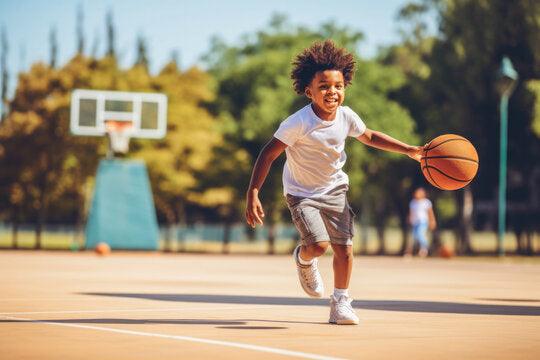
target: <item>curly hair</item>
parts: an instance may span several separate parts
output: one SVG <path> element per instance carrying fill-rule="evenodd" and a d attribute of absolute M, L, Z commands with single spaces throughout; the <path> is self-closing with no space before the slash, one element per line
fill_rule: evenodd
<path fill-rule="evenodd" d="M 327 70 L 337 70 L 342 72 L 346 86 L 351 83 L 355 69 L 355 61 L 353 55 L 348 52 L 343 48 L 337 47 L 332 40 L 327 40 L 323 42 L 316 42 L 310 47 L 301 52 L 294 60 L 292 64 L 293 68 L 291 72 L 291 78 L 293 81 L 293 87 L 297 94 L 303 94 L 306 87 L 310 84 L 317 72 Z"/>

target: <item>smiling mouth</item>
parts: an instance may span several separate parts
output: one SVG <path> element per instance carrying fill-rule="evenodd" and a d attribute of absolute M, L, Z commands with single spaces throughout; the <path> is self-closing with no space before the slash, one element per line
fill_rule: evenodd
<path fill-rule="evenodd" d="M 325 104 L 330 105 L 336 105 L 338 104 L 338 100 L 336 99 L 325 99 L 324 102 Z"/>

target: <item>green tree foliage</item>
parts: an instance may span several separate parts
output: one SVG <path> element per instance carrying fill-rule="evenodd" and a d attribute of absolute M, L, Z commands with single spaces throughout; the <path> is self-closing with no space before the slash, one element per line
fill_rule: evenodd
<path fill-rule="evenodd" d="M 533 120 L 531 126 L 533 131 L 536 136 L 540 138 L 540 80 L 530 80 L 527 85 L 528 90 L 533 94 L 534 94 L 535 100 L 533 115 Z"/>
<path fill-rule="evenodd" d="M 69 120 L 69 94 L 73 86 L 75 74 L 65 70 L 57 70 L 41 63 L 33 65 L 28 73 L 21 74 L 15 96 L 10 105 L 10 113 L 0 128 L 0 141 L 2 148 L 0 161 L 10 170 L 5 172 L 0 185 L 5 191 L 9 201 L 5 203 L 8 207 L 1 210 L 11 212 L 10 218 L 16 222 L 20 216 L 24 220 L 34 220 L 36 224 L 38 248 L 43 223 L 49 218 L 48 214 L 52 204 L 58 205 L 55 209 L 61 209 L 76 205 L 66 194 L 72 192 L 79 193 L 80 184 L 74 183 L 72 176 L 66 176 L 71 170 L 74 161 L 79 157 L 71 151 L 77 144 L 69 134 L 68 126 Z M 57 215 L 63 213 L 59 210 Z"/>
<path fill-rule="evenodd" d="M 145 66 L 137 65 L 128 71 L 127 76 L 131 90 L 135 86 L 141 90 L 153 90 L 165 93 L 168 97 L 168 125 L 166 139 L 159 141 L 137 141 L 132 156 L 145 159 L 149 169 L 157 208 L 169 223 L 184 222 L 188 221 L 186 207 L 214 208 L 231 201 L 230 191 L 221 187 L 200 187 L 205 180 L 212 157 L 213 148 L 222 141 L 215 119 L 204 107 L 203 103 L 214 100 L 214 94 L 210 86 L 210 77 L 198 68 L 191 68 L 184 72 L 180 71 L 174 62 L 169 62 L 156 77 L 149 77 Z"/>

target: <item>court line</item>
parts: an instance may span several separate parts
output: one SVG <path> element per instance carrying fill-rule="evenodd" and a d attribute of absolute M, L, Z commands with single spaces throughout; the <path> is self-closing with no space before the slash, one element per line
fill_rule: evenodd
<path fill-rule="evenodd" d="M 178 335 L 173 335 L 156 333 L 144 332 L 113 328 L 86 325 L 62 323 L 7 316 L 1 316 L 7 319 L 19 321 L 44 324 L 56 326 L 60 326 L 77 328 L 101 331 L 111 332 L 129 335 L 162 338 L 200 343 L 212 345 L 216 345 L 243 349 L 276 354 L 286 356 L 317 360 L 343 360 L 343 358 L 339 358 L 326 356 L 315 354 L 269 347 L 229 341 L 214 340 Z"/>
<path fill-rule="evenodd" d="M 109 309 L 87 310 L 67 310 L 49 311 L 7 312 L 0 312 L 0 316 L 7 315 L 21 315 L 44 314 L 60 314 L 83 313 L 103 313 L 126 312 L 150 312 L 173 311 L 186 311 L 197 310 L 195 311 L 204 310 L 211 311 L 232 310 L 236 310 L 240 309 L 239 307 L 210 307 L 188 308 L 162 308 L 158 309 L 154 308 L 146 309 Z M 243 307 L 241 309 L 244 310 L 248 309 L 251 310 L 273 308 L 280 306 L 278 305 L 270 305 L 269 306 Z"/>
<path fill-rule="evenodd" d="M 42 298 L 34 298 L 30 299 L 27 297 L 25 298 L 4 298 L 0 299 L 0 302 L 17 301 L 25 301 L 29 300 L 42 301 L 46 301 L 59 300 L 57 301 L 63 300 L 65 301 L 66 300 L 65 296 L 64 298 L 54 297 L 46 298 L 48 297 Z"/>

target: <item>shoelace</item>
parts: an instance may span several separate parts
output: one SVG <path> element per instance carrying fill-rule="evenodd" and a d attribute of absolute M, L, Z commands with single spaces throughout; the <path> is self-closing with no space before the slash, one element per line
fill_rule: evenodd
<path fill-rule="evenodd" d="M 349 312 L 354 312 L 354 311 L 351 304 L 353 300 L 349 298 L 345 298 L 343 296 L 338 299 L 336 299 L 336 308 L 338 308 L 340 310 L 345 310 Z M 343 301 L 342 298 L 344 298 L 345 299 Z"/>
<path fill-rule="evenodd" d="M 318 284 L 317 283 L 317 271 L 318 269 L 315 262 L 309 268 L 309 272 L 302 272 L 304 279 L 308 285 L 309 287 L 313 287 Z"/>

